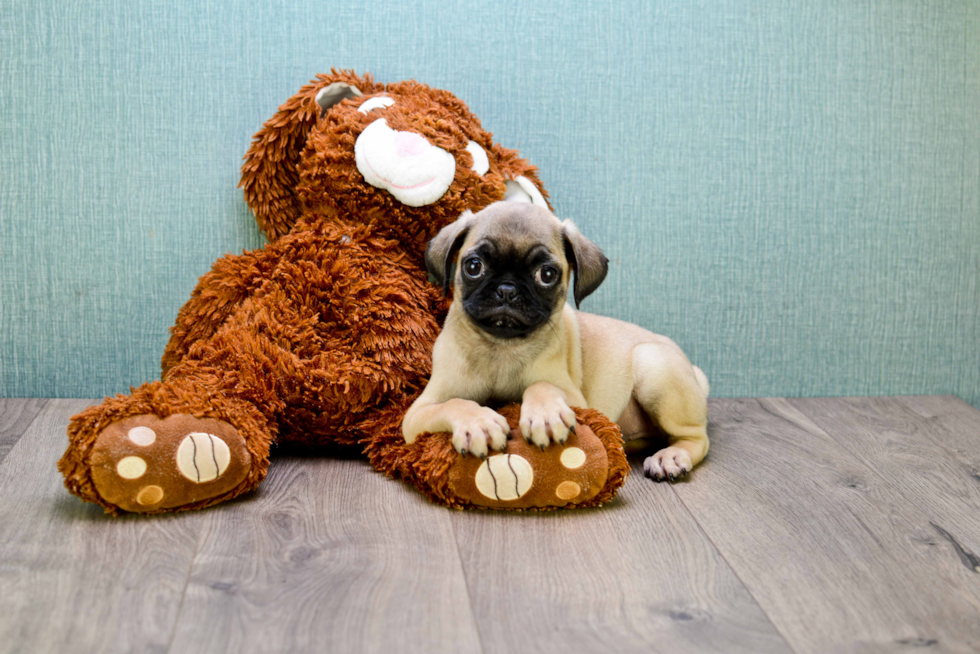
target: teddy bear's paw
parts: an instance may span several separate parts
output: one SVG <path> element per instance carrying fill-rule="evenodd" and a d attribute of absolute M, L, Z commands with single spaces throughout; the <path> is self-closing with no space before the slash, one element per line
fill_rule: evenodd
<path fill-rule="evenodd" d="M 143 513 L 174 509 L 213 498 L 231 491 L 243 481 L 250 470 L 252 462 L 243 438 L 235 428 L 226 422 L 211 418 L 199 418 L 185 414 L 175 414 L 163 419 L 153 415 L 131 416 L 111 424 L 96 437 L 91 457 L 92 475 L 96 489 L 104 500 L 126 511 Z"/>
<path fill-rule="evenodd" d="M 608 457 L 605 447 L 589 427 L 579 423 L 564 444 L 555 443 L 542 449 L 524 440 L 519 431 L 514 430 L 503 453 L 493 454 L 482 461 L 469 457 L 461 457 L 450 471 L 450 486 L 456 495 L 476 506 L 511 509 L 558 507 L 582 503 L 595 497 L 606 484 L 608 472 Z"/>

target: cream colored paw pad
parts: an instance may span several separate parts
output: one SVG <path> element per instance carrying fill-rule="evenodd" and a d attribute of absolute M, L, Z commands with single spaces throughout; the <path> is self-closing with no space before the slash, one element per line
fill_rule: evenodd
<path fill-rule="evenodd" d="M 558 485 L 555 492 L 556 496 L 562 500 L 570 500 L 578 496 L 581 492 L 581 487 L 578 483 L 571 481 L 565 481 Z"/>
<path fill-rule="evenodd" d="M 136 497 L 137 503 L 143 506 L 149 506 L 157 504 L 163 500 L 165 494 L 163 489 L 159 486 L 155 485 L 149 485 L 140 489 Z"/>
<path fill-rule="evenodd" d="M 581 448 L 575 447 L 568 447 L 561 452 L 560 461 L 563 466 L 568 469 L 576 469 L 581 467 L 586 461 L 586 453 Z"/>
<path fill-rule="evenodd" d="M 137 456 L 127 456 L 118 461 L 116 471 L 119 476 L 125 479 L 137 479 L 143 476 L 147 469 L 147 465 L 144 459 Z"/>
<path fill-rule="evenodd" d="M 196 432 L 185 437 L 177 449 L 176 462 L 179 471 L 186 478 L 197 483 L 203 483 L 213 481 L 223 474 L 229 466 L 231 455 L 228 445 L 220 438 L 212 434 Z"/>
<path fill-rule="evenodd" d="M 481 464 L 475 473 L 475 483 L 479 492 L 487 498 L 506 501 L 518 499 L 527 493 L 533 484 L 534 474 L 530 463 L 524 458 L 518 455 L 510 454 L 498 454 L 490 457 Z"/>
<path fill-rule="evenodd" d="M 128 437 L 130 441 L 137 445 L 145 447 L 153 444 L 156 440 L 156 433 L 150 428 L 143 426 L 138 426 L 129 430 Z"/>

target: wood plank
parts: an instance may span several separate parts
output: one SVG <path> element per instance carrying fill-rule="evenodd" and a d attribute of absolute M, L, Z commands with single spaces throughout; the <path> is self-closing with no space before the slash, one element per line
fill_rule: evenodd
<path fill-rule="evenodd" d="M 949 397 L 866 400 L 712 400 L 712 453 L 688 481 L 671 487 L 649 483 L 637 470 L 618 500 L 601 510 L 526 515 L 447 511 L 377 474 L 362 460 L 278 458 L 259 494 L 206 511 L 172 516 L 114 519 L 66 494 L 54 464 L 64 448 L 67 418 L 90 401 L 36 401 L 39 414 L 0 466 L 0 640 L 9 651 L 210 651 L 214 650 L 477 651 L 554 651 L 788 651 L 787 639 L 796 651 L 897 651 L 928 646 L 931 651 L 976 651 L 980 642 L 980 454 L 977 410 Z M 11 435 L 30 422 L 23 409 L 12 419 L 7 400 L 0 421 Z"/>
<path fill-rule="evenodd" d="M 481 637 L 486 654 L 522 652 L 768 652 L 787 652 L 789 647 L 668 486 L 646 480 L 638 463 L 617 499 L 603 508 L 530 514 L 463 512 L 451 516 Z"/>
<path fill-rule="evenodd" d="M 480 647 L 449 519 L 451 511 L 431 504 L 415 492 L 374 472 L 364 460 L 313 458 L 276 458 L 256 498 L 235 504 L 209 521 L 187 590 L 171 651 L 479 652 Z"/>
<path fill-rule="evenodd" d="M 959 577 L 965 588 L 971 590 L 980 604 L 980 506 L 980 412 L 956 398 L 933 396 L 925 399 L 875 398 L 819 399 L 790 402 L 836 440 L 840 446 L 887 478 L 898 492 L 927 516 L 934 532 L 928 543 L 935 548 L 936 554 L 963 565 Z M 915 406 L 922 407 L 923 412 L 916 412 Z"/>
<path fill-rule="evenodd" d="M 42 399 L 0 398 L 0 464 L 2 462 L 19 438 L 38 415 L 48 400 Z"/>
<path fill-rule="evenodd" d="M 952 396 L 909 396 L 894 399 L 927 422 L 930 428 L 925 432 L 937 446 L 941 447 L 951 454 L 960 467 L 957 477 L 961 479 L 964 472 L 968 475 L 973 484 L 968 495 L 970 501 L 976 502 L 973 491 L 980 487 L 980 446 L 980 411 L 958 397 Z"/>
<path fill-rule="evenodd" d="M 711 400 L 712 450 L 708 460 L 687 482 L 675 485 L 677 494 L 789 643 L 797 652 L 860 651 L 897 651 L 929 645 L 931 651 L 969 652 L 980 648 L 980 604 L 975 600 L 975 580 L 964 578 L 962 565 L 935 555 L 935 533 L 928 516 L 896 489 L 899 484 L 841 445 L 787 400 Z"/>
<path fill-rule="evenodd" d="M 3 650 L 14 652 L 73 652 L 162 651 L 168 647 L 181 597 L 192 562 L 202 518 L 198 514 L 146 517 L 112 518 L 104 515 L 101 508 L 68 495 L 55 465 L 66 444 L 65 430 L 70 416 L 94 403 L 88 400 L 51 400 L 15 445 L 0 468 L 0 634 Z"/>

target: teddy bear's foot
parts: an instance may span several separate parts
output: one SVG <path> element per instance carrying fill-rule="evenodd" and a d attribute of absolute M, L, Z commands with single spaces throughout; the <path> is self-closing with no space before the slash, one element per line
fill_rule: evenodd
<path fill-rule="evenodd" d="M 500 509 L 553 508 L 584 504 L 596 497 L 606 484 L 609 471 L 609 462 L 606 448 L 589 426 L 579 423 L 564 445 L 555 443 L 543 449 L 526 442 L 515 429 L 502 453 L 494 453 L 482 460 L 471 455 L 460 458 L 450 472 L 449 482 L 451 490 L 460 498 L 477 506 Z"/>
<path fill-rule="evenodd" d="M 96 437 L 91 456 L 92 476 L 96 490 L 104 501 L 126 511 L 144 513 L 175 509 L 228 494 L 244 481 L 253 463 L 243 438 L 230 423 L 211 418 L 199 418 L 186 414 L 176 414 L 162 419 L 154 415 L 134 415 L 112 423 Z"/>

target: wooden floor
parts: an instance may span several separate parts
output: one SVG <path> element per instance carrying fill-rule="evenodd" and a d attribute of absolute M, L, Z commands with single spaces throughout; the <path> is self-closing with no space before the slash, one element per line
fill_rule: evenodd
<path fill-rule="evenodd" d="M 907 398 L 711 400 L 710 457 L 686 480 L 673 486 L 645 480 L 638 465 L 616 501 L 600 509 L 533 514 L 458 512 L 433 505 L 411 489 L 381 476 L 360 459 L 278 458 L 258 493 L 205 511 L 159 517 L 113 518 L 67 494 L 54 465 L 65 447 L 68 417 L 93 402 L 81 400 L 0 400 L 0 651 L 9 652 L 466 652 L 513 654 L 527 652 L 980 652 L 980 412 L 952 396 Z"/>

